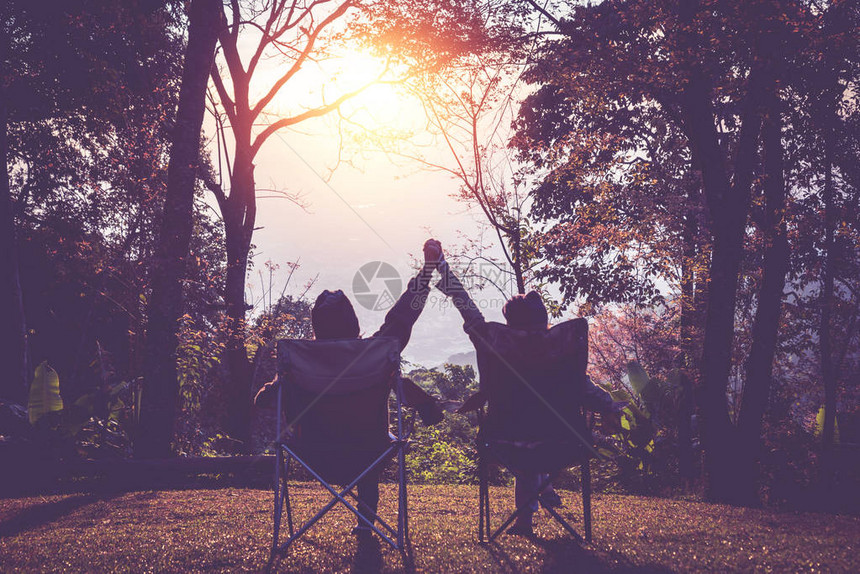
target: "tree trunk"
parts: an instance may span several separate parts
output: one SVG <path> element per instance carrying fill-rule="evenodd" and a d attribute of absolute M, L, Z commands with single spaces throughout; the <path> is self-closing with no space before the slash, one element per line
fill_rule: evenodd
<path fill-rule="evenodd" d="M 251 366 L 245 346 L 246 327 L 245 316 L 247 309 L 245 298 L 245 284 L 251 240 L 255 218 L 255 190 L 253 157 L 250 147 L 250 121 L 245 129 L 233 128 L 237 138 L 237 148 L 229 198 L 223 203 L 222 212 L 224 217 L 227 258 L 227 268 L 225 292 L 228 320 L 228 338 L 225 353 L 226 364 L 229 376 L 222 393 L 226 403 L 225 431 L 232 438 L 242 442 L 247 448 L 250 440 L 250 422 L 252 393 Z M 244 139 L 247 144 L 239 143 Z"/>
<path fill-rule="evenodd" d="M 694 380 L 697 384 L 701 378 L 701 366 L 704 328 L 707 309 L 710 281 L 708 273 L 711 256 L 711 244 L 700 239 L 695 260 L 694 314 L 695 334 L 695 343 L 694 347 L 696 351 L 693 356 L 694 362 Z"/>
<path fill-rule="evenodd" d="M 205 107 L 205 95 L 215 50 L 221 6 L 220 0 L 193 0 L 190 9 L 189 37 L 186 49 L 179 103 L 168 169 L 168 182 L 158 246 L 152 272 L 152 291 L 147 310 L 148 318 L 140 426 L 135 443 L 135 457 L 140 458 L 166 457 L 170 455 L 178 394 L 176 363 L 177 334 L 178 322 L 183 312 L 182 278 L 184 277 L 193 223 L 193 205 L 196 174 L 200 153 L 200 136 Z"/>
<path fill-rule="evenodd" d="M 702 418 L 701 434 L 705 457 L 706 494 L 712 501 L 735 502 L 734 496 L 737 491 L 734 478 L 734 448 L 737 443 L 737 437 L 729 416 L 726 392 L 732 361 L 732 351 L 738 270 L 742 251 L 740 242 L 735 239 L 716 236 L 712 254 L 710 293 L 707 311 L 702 366 L 702 383 L 699 395 Z"/>
<path fill-rule="evenodd" d="M 837 373 L 833 358 L 831 334 L 831 318 L 834 293 L 835 257 L 835 210 L 833 192 L 832 166 L 833 162 L 834 133 L 830 125 L 832 110 L 825 109 L 824 156 L 824 187 L 823 191 L 824 213 L 824 259 L 822 273 L 820 299 L 821 310 L 819 332 L 820 371 L 824 389 L 824 407 L 825 411 L 822 440 L 821 478 L 824 491 L 828 491 L 834 479 L 835 455 L 834 450 L 836 419 L 836 407 Z"/>
<path fill-rule="evenodd" d="M 3 374 L 0 378 L 0 398 L 21 404 L 26 404 L 29 377 L 27 332 L 20 279 L 14 212 L 8 175 L 8 143 L 7 130 L 8 112 L 5 89 L 0 81 L 0 164 L 3 168 L 3 173 L 0 177 L 0 242 L 3 246 L 0 250 L 0 306 L 0 342 L 0 362 L 3 366 Z M 8 38 L 4 37 L 0 39 L 0 62 L 5 62 L 8 55 Z"/>
<path fill-rule="evenodd" d="M 769 115 L 763 125 L 762 131 L 765 177 L 764 187 L 765 199 L 765 214 L 763 220 L 763 229 L 767 243 L 763 263 L 762 276 L 752 333 L 751 349 L 747 360 L 743 399 L 738 422 L 740 442 L 736 469 L 740 488 L 738 494 L 745 504 L 757 504 L 758 500 L 756 467 L 761 443 L 762 420 L 766 410 L 772 377 L 773 362 L 776 350 L 785 284 L 785 278 L 789 265 L 790 249 L 786 233 L 785 212 L 786 195 L 781 134 L 781 122 L 778 98 L 774 95 Z"/>
<path fill-rule="evenodd" d="M 701 437 L 705 453 L 706 494 L 711 500 L 738 503 L 736 477 L 733 468 L 737 441 L 736 430 L 730 420 L 726 392 L 731 369 L 737 284 L 742 257 L 745 226 L 749 210 L 751 185 L 757 154 L 757 143 L 761 122 L 757 107 L 760 87 L 760 71 L 753 70 L 750 75 L 737 147 L 733 182 L 729 179 L 727 162 L 720 147 L 711 99 L 712 95 L 708 81 L 701 71 L 694 71 L 685 89 L 684 99 L 685 117 L 685 131 L 690 141 L 695 163 L 701 170 L 704 191 L 710 214 L 713 239 L 709 275 L 708 300 L 701 370 L 702 376 L 698 398 L 702 417 Z"/>
<path fill-rule="evenodd" d="M 685 481 L 695 478 L 695 467 L 691 418 L 694 410 L 693 387 L 689 374 L 694 368 L 695 348 L 694 344 L 695 316 L 695 274 L 696 244 L 695 246 L 696 228 L 695 215 L 690 208 L 684 216 L 683 249 L 681 264 L 681 309 L 680 322 L 681 356 L 677 363 L 680 373 L 681 393 L 678 417 L 678 442 L 679 474 Z"/>
<path fill-rule="evenodd" d="M 219 36 L 220 50 L 226 65 L 223 70 L 215 66 L 210 70 L 219 99 L 220 110 L 226 115 L 234 140 L 233 161 L 229 195 L 215 188 L 225 227 L 225 241 L 227 245 L 227 274 L 224 297 L 227 309 L 228 336 L 225 353 L 228 378 L 223 382 L 222 397 L 226 402 L 225 431 L 233 438 L 248 444 L 250 432 L 252 369 L 245 347 L 246 326 L 245 281 L 256 212 L 254 158 L 265 141 L 278 130 L 333 111 L 359 91 L 345 93 L 336 99 L 292 116 L 269 121 L 266 110 L 281 89 L 291 81 L 303 65 L 314 62 L 317 54 L 326 52 L 316 44 L 328 35 L 322 33 L 333 28 L 357 6 L 351 2 L 337 2 L 335 7 L 325 2 L 269 2 L 257 3 L 225 2 Z M 258 65 L 276 54 L 283 56 L 281 74 L 275 78 L 261 72 Z M 251 104 L 251 81 L 256 79 L 254 91 L 255 103 Z M 261 93 L 257 80 L 269 86 Z M 246 39 L 243 29 L 252 30 Z M 255 127 L 262 129 L 253 134 Z"/>

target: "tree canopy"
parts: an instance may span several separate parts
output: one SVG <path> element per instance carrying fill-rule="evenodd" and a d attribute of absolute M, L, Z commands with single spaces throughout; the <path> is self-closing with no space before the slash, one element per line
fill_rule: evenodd
<path fill-rule="evenodd" d="M 627 430 L 608 440 L 634 464 L 623 472 L 668 472 L 695 482 L 700 456 L 706 494 L 713 500 L 755 505 L 763 478 L 776 484 L 779 455 L 801 444 L 819 463 L 821 484 L 839 486 L 839 455 L 847 436 L 856 441 L 860 358 L 860 108 L 860 6 L 856 0 L 694 0 L 608 0 L 584 3 L 493 0 L 185 2 L 74 0 L 52 8 L 11 0 L 0 5 L 0 155 L 6 170 L 0 184 L 0 322 L 4 335 L 0 355 L 10 374 L 0 381 L 3 404 L 25 404 L 37 364 L 44 392 L 62 393 L 62 401 L 41 401 L 61 414 L 37 417 L 79 448 L 97 434 L 124 452 L 152 458 L 218 449 L 247 452 L 262 447 L 255 426 L 267 415 L 251 408 L 255 388 L 275 372 L 270 353 L 278 336 L 311 337 L 308 291 L 273 296 L 276 262 L 267 262 L 270 284 L 256 307 L 247 295 L 258 219 L 258 166 L 275 135 L 331 115 L 339 123 L 333 141 L 355 128 L 362 153 L 383 152 L 410 166 L 451 175 L 450 190 L 483 222 L 465 233 L 472 263 L 492 252 L 506 280 L 502 297 L 537 288 L 557 316 L 583 315 L 592 319 L 592 378 L 631 404 Z M 343 110 L 372 85 L 395 86 L 426 113 L 418 133 L 365 125 Z M 476 384 L 471 370 L 452 366 L 414 371 L 422 384 L 448 402 L 460 402 Z M 380 64 L 353 86 L 331 80 L 327 64 L 356 52 Z M 451 444 L 458 460 L 468 461 L 466 416 L 424 439 Z M 296 200 L 300 178 L 289 172 L 281 197 Z"/>

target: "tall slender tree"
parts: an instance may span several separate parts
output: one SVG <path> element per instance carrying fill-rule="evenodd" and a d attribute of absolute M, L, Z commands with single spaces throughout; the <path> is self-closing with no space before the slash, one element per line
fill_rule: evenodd
<path fill-rule="evenodd" d="M 0 289 L 0 314 L 5 343 L 0 351 L 10 374 L 0 381 L 0 394 L 20 400 L 29 381 L 27 359 L 32 330 L 26 327 L 27 294 L 21 291 L 22 277 L 16 255 L 23 239 L 22 223 L 37 221 L 59 203 L 51 194 L 84 178 L 85 163 L 97 164 L 99 154 L 111 145 L 111 124 L 120 123 L 127 104 L 152 86 L 146 85 L 153 67 L 170 65 L 152 55 L 171 43 L 169 27 L 138 26 L 148 10 L 164 13 L 163 6 L 146 3 L 121 5 L 105 1 L 71 0 L 46 11 L 42 5 L 16 0 L 0 3 L 0 104 L 2 119 L 0 144 L 4 172 L 0 180 L 0 214 L 3 241 Z M 101 165 L 103 176 L 110 169 Z"/>
<path fill-rule="evenodd" d="M 738 492 L 743 501 L 753 503 L 757 500 L 756 463 L 758 459 L 763 418 L 767 407 L 771 385 L 774 359 L 777 349 L 777 341 L 790 257 L 786 219 L 786 187 L 784 171 L 782 104 L 774 90 L 770 95 L 762 130 L 764 207 L 757 223 L 762 228 L 765 246 L 762 262 L 761 279 L 752 331 L 752 344 L 746 361 L 745 386 L 743 400 L 738 416 L 738 431 L 743 438 L 755 437 L 756 440 L 742 440 L 738 444 L 735 472 L 740 476 L 737 484 L 747 492 Z"/>
<path fill-rule="evenodd" d="M 8 161 L 8 140 L 7 135 L 8 113 L 7 97 L 4 82 L 0 79 L 0 164 L 4 168 L 0 178 L 0 242 L 2 246 L 0 258 L 0 323 L 3 334 L 2 338 L 4 342 L 0 347 L 0 361 L 8 367 L 0 385 L 0 397 L 23 404 L 28 382 L 28 353 L 26 319 L 24 313 L 18 258 L 18 248 L 15 227 L 15 220 L 7 167 Z M 9 39 L 5 25 L 0 32 L 0 61 L 4 66 L 7 59 Z"/>
<path fill-rule="evenodd" d="M 536 148 L 539 158 L 553 157 L 560 136 L 578 140 L 590 136 L 575 126 L 564 130 L 571 117 L 588 119 L 595 109 L 610 109 L 613 123 L 604 125 L 603 134 L 641 134 L 644 141 L 656 141 L 661 121 L 643 122 L 643 113 L 657 114 L 682 136 L 681 156 L 701 185 L 709 232 L 707 281 L 707 306 L 699 388 L 699 401 L 709 496 L 722 501 L 749 502 L 754 498 L 749 472 L 735 472 L 737 453 L 756 452 L 771 374 L 784 282 L 787 253 L 781 228 L 786 194 L 782 164 L 781 107 L 785 89 L 800 76 L 798 61 L 806 46 L 827 35 L 821 26 L 822 11 L 806 2 L 674 2 L 610 0 L 595 6 L 577 6 L 557 17 L 535 2 L 527 3 L 554 22 L 559 37 L 549 39 L 533 70 L 560 68 L 555 86 L 542 86 L 536 94 L 545 96 L 537 116 L 522 115 L 525 130 L 543 125 L 552 128 L 544 149 Z M 766 215 L 761 226 L 767 240 L 757 306 L 754 350 L 749 360 L 743 398 L 750 401 L 733 414 L 726 396 L 734 357 L 738 284 L 750 229 L 754 198 L 764 197 Z M 653 160 L 647 143 L 638 143 L 625 154 Z M 583 94 L 577 82 L 593 85 L 598 77 L 602 87 Z M 584 158 L 571 156 L 569 165 L 577 168 Z M 761 197 L 755 193 L 761 181 L 766 181 Z M 737 426 L 732 416 L 743 415 Z M 651 169 L 649 177 L 663 177 Z"/>
<path fill-rule="evenodd" d="M 221 18 L 221 4 L 219 0 L 193 0 L 190 6 L 188 34 L 178 108 L 173 133 L 160 235 L 151 274 L 152 290 L 148 304 L 143 388 L 139 431 L 135 446 L 135 457 L 166 457 L 170 452 L 178 391 L 176 356 L 178 322 L 183 313 L 183 293 L 182 280 L 185 275 L 193 222 L 193 203 L 200 159 L 200 137 L 205 108 L 205 100 L 210 70 L 212 66 Z"/>
<path fill-rule="evenodd" d="M 340 94 L 334 99 L 295 103 L 295 108 L 304 105 L 304 111 L 277 117 L 269 115 L 269 108 L 286 86 L 293 84 L 301 71 L 316 59 L 324 57 L 334 38 L 348 30 L 348 19 L 367 3 L 353 0 L 312 2 L 279 0 L 262 4 L 234 0 L 225 4 L 220 30 L 218 58 L 211 75 L 216 89 L 219 108 L 226 117 L 227 129 L 232 136 L 227 190 L 218 182 L 210 181 L 209 187 L 215 196 L 224 222 L 227 262 L 226 280 L 224 294 L 229 331 L 225 357 L 229 375 L 224 391 L 227 413 L 225 428 L 230 436 L 247 444 L 250 437 L 251 377 L 252 371 L 245 344 L 247 302 L 245 298 L 246 275 L 257 212 L 254 168 L 257 155 L 268 139 L 280 130 L 331 113 L 375 80 L 369 77 L 366 85 Z M 264 66 L 277 71 L 265 73 Z M 277 68 L 270 68 L 277 61 Z"/>

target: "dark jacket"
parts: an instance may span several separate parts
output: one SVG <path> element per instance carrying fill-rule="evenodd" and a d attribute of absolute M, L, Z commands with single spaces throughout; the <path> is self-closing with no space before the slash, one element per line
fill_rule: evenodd
<path fill-rule="evenodd" d="M 586 375 L 587 359 L 587 322 L 583 319 L 575 319 L 548 329 L 523 331 L 485 319 L 460 282 L 444 263 L 439 270 L 444 274 L 437 287 L 450 297 L 464 319 L 464 329 L 476 348 L 481 392 L 489 402 L 485 429 L 496 435 L 521 440 L 537 440 L 563 436 L 573 429 L 580 435 L 584 430 L 579 411 L 581 406 L 594 411 L 607 411 L 613 403 L 609 394 L 593 385 Z"/>
<path fill-rule="evenodd" d="M 371 416 L 368 420 L 368 428 L 363 432 L 350 431 L 361 436 L 342 437 L 340 421 L 347 417 L 354 416 L 357 406 L 348 395 L 331 395 L 320 401 L 321 415 L 304 420 L 296 430 L 305 440 L 309 439 L 319 443 L 343 443 L 345 439 L 366 442 L 371 435 L 387 441 L 387 408 L 383 408 L 379 416 Z M 382 336 L 397 338 L 401 351 L 408 344 L 413 326 L 420 315 L 426 303 L 432 270 L 424 269 L 409 282 L 405 291 L 386 315 L 383 325 L 372 337 Z M 442 415 L 433 397 L 408 379 L 403 379 L 403 398 L 406 406 L 417 408 L 425 424 L 434 424 L 440 420 Z M 278 378 L 273 379 L 259 390 L 254 403 L 261 406 L 276 394 Z M 386 405 L 384 398 L 376 403 Z M 283 401 L 289 401 L 286 393 Z"/>

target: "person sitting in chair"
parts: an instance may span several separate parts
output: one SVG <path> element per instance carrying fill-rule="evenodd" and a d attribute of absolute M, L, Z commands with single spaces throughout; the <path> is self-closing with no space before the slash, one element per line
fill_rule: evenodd
<path fill-rule="evenodd" d="M 505 356 L 517 353 L 518 349 L 508 347 L 511 341 L 506 341 L 499 330 L 505 328 L 499 324 L 487 322 L 443 257 L 440 257 L 437 267 L 443 277 L 437 287 L 450 297 L 464 320 L 464 329 L 478 349 L 489 349 L 482 354 L 486 356 L 499 355 L 500 361 L 505 362 Z M 507 326 L 522 332 L 535 334 L 548 331 L 548 312 L 538 292 L 532 291 L 527 294 L 514 296 L 505 303 L 503 311 Z M 538 509 L 537 491 L 542 481 L 546 482 L 549 477 L 538 473 L 518 472 L 515 476 L 515 498 L 518 509 L 532 501 L 518 516 L 508 533 L 533 536 L 533 515 Z M 608 419 L 616 419 L 626 403 L 613 401 L 609 393 L 595 386 L 586 375 L 575 390 L 580 404 L 588 410 L 601 413 Z M 481 407 L 487 399 L 486 388 L 493 384 L 493 372 L 488 364 L 482 369 L 481 354 L 479 350 L 479 371 L 481 375 L 481 392 L 467 400 L 458 412 L 467 412 Z M 561 506 L 561 500 L 550 484 L 540 496 L 540 502 L 547 506 Z M 562 385 L 576 385 L 577 381 L 558 381 Z M 540 420 L 532 420 L 529 424 L 541 424 Z"/>
<path fill-rule="evenodd" d="M 408 343 L 413 326 L 425 306 L 430 287 L 430 279 L 442 255 L 441 244 L 431 239 L 424 243 L 424 265 L 417 275 L 409 282 L 405 291 L 386 315 L 383 325 L 371 337 L 395 337 L 399 342 L 401 352 Z M 315 339 L 320 340 L 360 338 L 361 334 L 358 319 L 351 303 L 342 290 L 324 290 L 316 299 L 311 312 L 311 320 Z M 433 425 L 443 420 L 443 413 L 435 398 L 427 393 L 412 381 L 404 377 L 403 382 L 403 398 L 406 405 L 416 409 L 424 424 Z M 361 513 L 373 523 L 373 516 L 365 510 L 376 513 L 379 498 L 378 473 L 369 473 L 357 486 Z M 264 403 L 276 392 L 277 376 L 259 390 L 254 400 L 256 406 Z M 323 424 L 313 430 L 321 441 L 325 441 L 325 434 L 330 432 L 337 433 L 337 420 L 330 424 Z M 370 533 L 370 528 L 360 523 L 353 529 L 356 534 Z"/>

